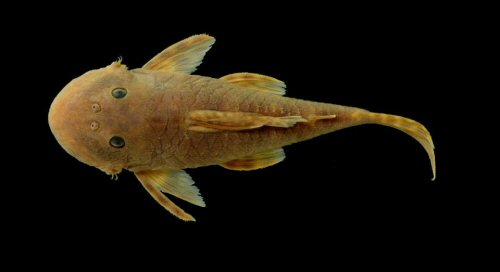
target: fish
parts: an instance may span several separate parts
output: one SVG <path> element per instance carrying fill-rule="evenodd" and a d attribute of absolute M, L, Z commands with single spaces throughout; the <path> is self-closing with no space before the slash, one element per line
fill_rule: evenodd
<path fill-rule="evenodd" d="M 206 207 L 205 202 L 191 177 L 184 169 L 218 165 L 230 170 L 245 171 L 261 169 L 277 164 L 286 158 L 283 147 L 346 128 L 366 124 L 376 124 L 395 128 L 414 138 L 425 150 L 430 160 L 434 180 L 436 176 L 436 167 L 433 141 L 429 132 L 421 123 L 404 117 L 388 114 L 371 112 L 360 108 L 302 100 L 285 96 L 286 86 L 284 82 L 269 76 L 253 73 L 236 73 L 217 78 L 196 75 L 192 74 L 202 62 L 205 55 L 215 42 L 214 38 L 205 34 L 192 36 L 170 46 L 155 56 L 140 68 L 130 69 L 119 59 L 106 67 L 89 71 L 69 82 L 54 99 L 48 112 L 48 123 L 55 138 L 65 151 L 81 162 L 97 168 L 116 179 L 123 169 L 133 172 L 146 191 L 165 209 L 183 221 L 195 221 L 194 217 L 179 207 L 167 197 L 171 195 L 197 206 Z"/>

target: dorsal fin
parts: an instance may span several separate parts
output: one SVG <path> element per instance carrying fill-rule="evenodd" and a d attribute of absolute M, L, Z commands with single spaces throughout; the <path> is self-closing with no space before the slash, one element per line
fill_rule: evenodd
<path fill-rule="evenodd" d="M 252 89 L 263 92 L 271 93 L 277 95 L 283 95 L 287 92 L 285 91 L 286 86 L 284 82 L 279 80 L 272 77 L 267 76 L 253 73 L 233 73 L 220 78 L 227 81 L 240 86 Z"/>
<path fill-rule="evenodd" d="M 185 39 L 175 44 L 170 46 L 158 54 L 143 66 L 144 69 L 153 70 L 159 70 L 173 72 L 182 72 L 190 74 L 190 73 L 194 72 L 201 63 L 206 53 L 214 43 L 215 39 L 208 35 L 203 34 L 199 35 L 195 35 Z"/>
<path fill-rule="evenodd" d="M 309 122 L 306 119 L 300 116 L 283 116 L 279 117 L 262 115 L 262 114 L 246 112 L 231 112 L 207 110 L 195 110 L 188 113 L 189 128 L 187 128 L 192 131 L 203 132 L 235 131 L 250 130 L 260 128 L 266 126 L 270 127 L 289 128 L 299 123 Z"/>

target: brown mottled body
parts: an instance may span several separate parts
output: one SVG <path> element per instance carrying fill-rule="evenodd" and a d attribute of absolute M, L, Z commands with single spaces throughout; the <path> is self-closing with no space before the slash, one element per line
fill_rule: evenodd
<path fill-rule="evenodd" d="M 90 71 L 70 82 L 53 101 L 49 113 L 49 124 L 54 135 L 63 148 L 80 161 L 96 167 L 114 177 L 124 169 L 132 171 L 155 200 L 174 215 L 186 221 L 194 221 L 193 217 L 174 204 L 162 193 L 167 193 L 204 208 L 205 204 L 189 175 L 181 169 L 212 165 L 219 165 L 232 170 L 253 170 L 271 166 L 286 158 L 282 147 L 344 128 L 362 124 L 371 123 L 393 127 L 410 135 L 424 147 L 431 161 L 432 170 L 435 175 L 434 147 L 429 132 L 420 123 L 404 117 L 370 112 L 359 108 L 307 101 L 285 97 L 285 84 L 279 80 L 263 75 L 247 73 L 235 73 L 218 79 L 207 77 L 191 75 L 215 40 L 208 35 L 196 35 L 167 48 L 139 69 L 130 70 L 118 60 L 105 68 Z"/>
<path fill-rule="evenodd" d="M 349 126 L 357 124 L 350 122 L 352 112 L 363 110 L 355 108 L 307 101 L 258 92 L 213 78 L 172 73 L 161 72 L 145 73 L 141 72 L 140 77 L 151 77 L 150 81 L 141 79 L 151 84 L 143 87 L 146 92 L 155 94 L 151 97 L 150 108 L 154 109 L 145 114 L 144 125 L 138 126 L 136 122 L 129 125 L 139 128 L 145 133 L 157 136 L 146 139 L 155 148 L 151 150 L 151 156 L 144 158 L 131 158 L 130 170 L 138 170 L 144 167 L 151 167 L 156 168 L 166 166 L 177 169 L 192 168 L 223 163 L 243 156 L 277 148 L 308 139 Z M 237 132 L 231 131 L 216 133 L 201 133 L 189 130 L 187 118 L 189 112 L 204 109 L 220 111 L 258 113 L 270 116 L 286 116 L 297 115 L 304 116 L 337 114 L 337 119 L 319 121 L 313 124 L 300 123 L 291 128 L 284 128 L 266 127 L 255 130 L 248 130 Z M 140 168 L 133 164 L 145 165 Z M 151 87 L 154 91 L 146 90 Z M 149 132 L 144 131 L 145 127 Z"/>

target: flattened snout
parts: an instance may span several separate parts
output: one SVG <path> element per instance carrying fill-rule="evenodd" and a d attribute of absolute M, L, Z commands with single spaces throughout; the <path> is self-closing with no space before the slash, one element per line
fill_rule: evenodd
<path fill-rule="evenodd" d="M 81 95 L 80 88 L 70 83 L 58 94 L 52 103 L 49 110 L 48 119 L 49 125 L 52 132 L 58 142 L 63 148 L 67 152 L 79 160 L 90 165 L 95 165 L 94 156 L 89 148 L 89 143 L 86 139 L 89 133 L 94 133 L 101 127 L 97 121 L 89 120 L 89 115 L 95 113 L 97 108 L 100 112 L 100 106 L 96 107 L 94 104 L 90 103 Z"/>

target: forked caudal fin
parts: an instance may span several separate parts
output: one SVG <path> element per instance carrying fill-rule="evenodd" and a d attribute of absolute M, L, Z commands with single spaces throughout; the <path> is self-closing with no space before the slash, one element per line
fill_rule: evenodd
<path fill-rule="evenodd" d="M 430 134 L 428 130 L 421 124 L 411 119 L 399 116 L 387 114 L 367 112 L 358 112 L 353 114 L 353 119 L 359 119 L 363 123 L 370 124 L 377 124 L 391 127 L 399 130 L 404 132 L 409 135 L 420 143 L 427 153 L 431 164 L 433 175 L 432 181 L 436 179 L 436 167 L 434 149 L 434 145 Z"/>

